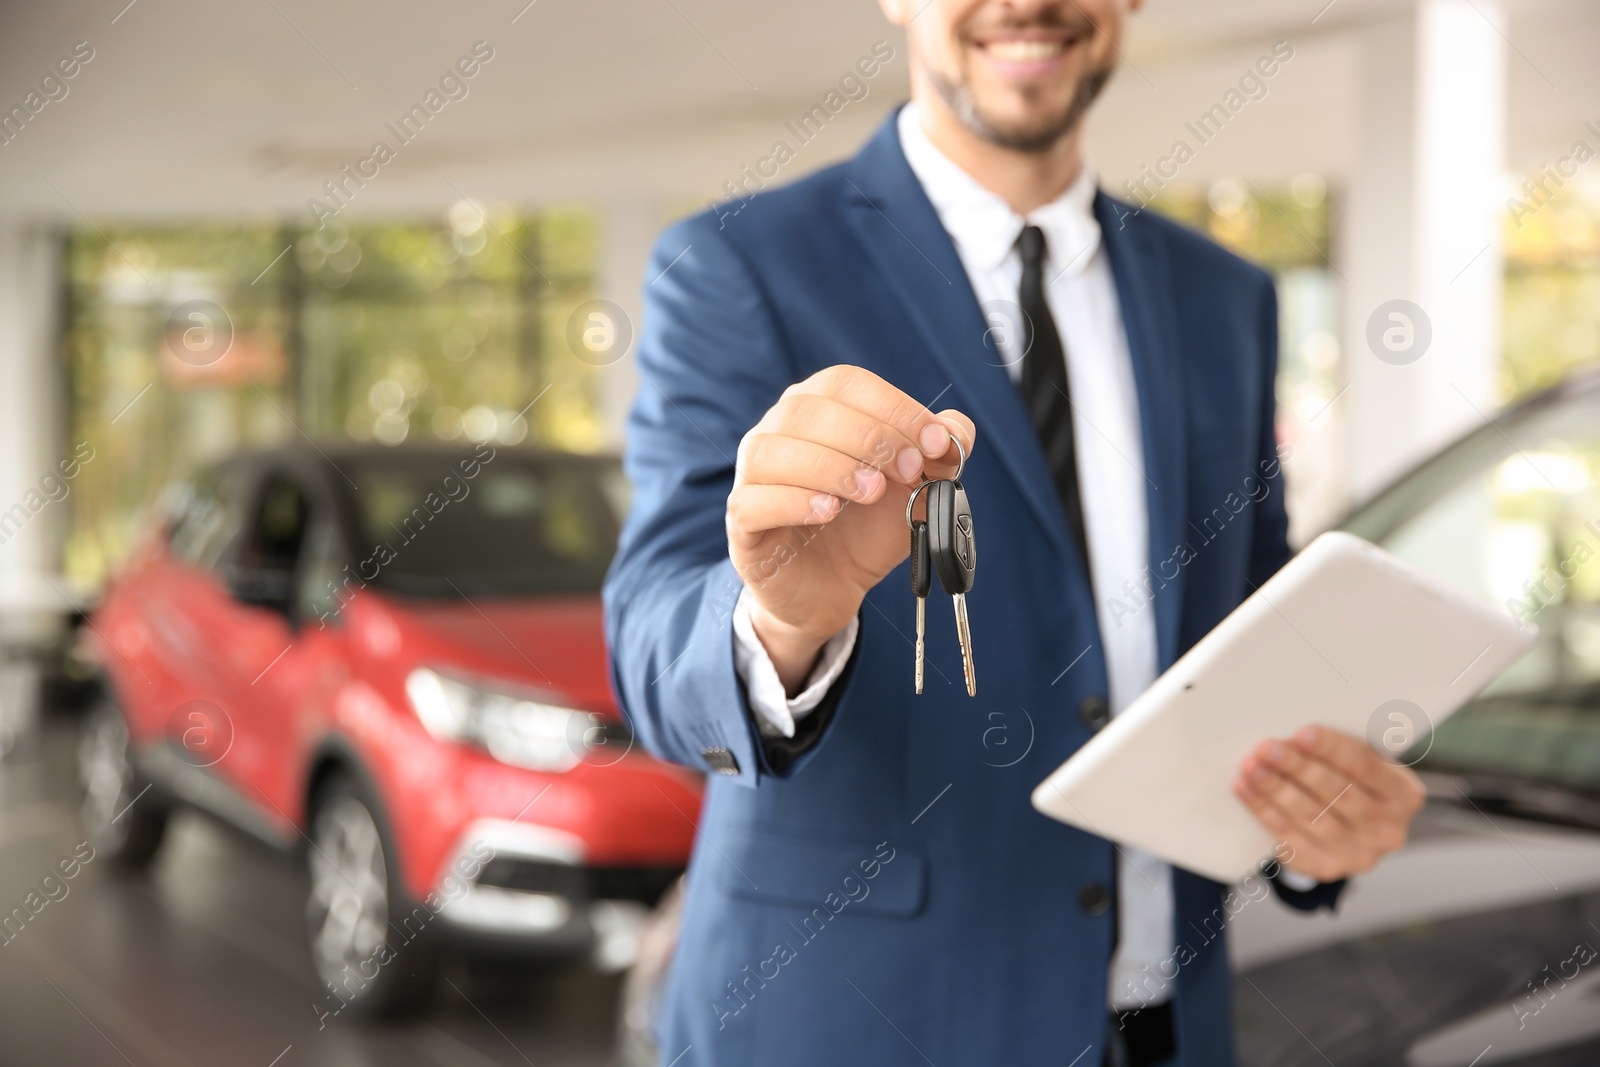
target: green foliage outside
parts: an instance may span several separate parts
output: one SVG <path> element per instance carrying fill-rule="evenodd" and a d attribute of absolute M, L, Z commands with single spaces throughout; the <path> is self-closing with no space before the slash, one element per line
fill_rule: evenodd
<path fill-rule="evenodd" d="M 573 357 L 566 347 L 567 320 L 576 306 L 594 296 L 598 220 L 587 210 L 551 211 L 533 217 L 494 213 L 463 201 L 446 219 L 354 224 L 331 220 L 321 229 L 247 225 L 86 227 L 68 235 L 69 433 L 97 449 L 74 491 L 65 569 L 78 583 L 97 585 L 132 546 L 145 506 L 162 487 L 199 464 L 236 450 L 296 439 L 406 441 L 481 439 L 592 451 L 606 443 L 595 394 L 597 369 Z M 232 341 L 225 354 L 182 354 L 183 340 L 231 325 Z M 198 299 L 222 308 L 222 318 L 185 319 L 168 328 L 174 310 Z"/>

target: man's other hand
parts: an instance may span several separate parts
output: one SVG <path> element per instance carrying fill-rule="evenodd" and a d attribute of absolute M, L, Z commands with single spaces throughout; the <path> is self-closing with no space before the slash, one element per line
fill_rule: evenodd
<path fill-rule="evenodd" d="M 1405 845 L 1410 824 L 1425 799 L 1424 785 L 1411 769 L 1386 761 L 1360 739 L 1322 727 L 1306 727 L 1289 740 L 1264 740 L 1242 763 L 1233 790 L 1270 832 L 1292 850 L 1283 866 L 1327 883 L 1368 871 L 1384 857 Z"/>

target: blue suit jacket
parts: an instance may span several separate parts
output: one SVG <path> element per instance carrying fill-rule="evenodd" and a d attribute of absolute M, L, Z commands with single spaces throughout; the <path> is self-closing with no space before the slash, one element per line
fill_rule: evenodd
<path fill-rule="evenodd" d="M 644 745 L 669 760 L 711 771 L 662 1033 L 663 1056 L 683 1064 L 1098 1065 L 1104 1037 L 1113 916 L 1094 896 L 1114 883 L 1112 844 L 1035 813 L 1029 791 L 1091 736 L 1079 704 L 1108 691 L 1095 613 L 1049 469 L 1016 387 L 982 349 L 986 325 L 954 247 L 902 154 L 892 118 L 853 161 L 670 228 L 655 250 L 638 353 L 642 385 L 629 427 L 627 466 L 636 498 L 605 593 L 615 690 Z M 803 752 L 761 742 L 735 671 L 730 615 L 742 585 L 728 558 L 723 516 L 739 440 L 790 384 L 836 362 L 863 365 L 924 402 L 959 408 L 977 421 L 978 442 L 965 476 L 983 562 L 969 600 L 980 696 L 965 695 L 948 599 L 936 590 L 929 606 L 928 693 L 913 696 L 913 600 L 904 566 L 866 596 L 857 648 Z M 1095 206 L 1125 319 L 1139 396 L 1148 487 L 1150 576 L 1144 587 L 1101 591 L 1155 617 L 1163 670 L 1289 557 L 1273 427 L 1277 305 L 1269 276 L 1189 231 L 1100 195 Z M 1231 913 L 1255 898 L 1178 870 L 1174 957 L 1151 984 L 1172 994 L 1183 1064 L 1232 1063 L 1230 981 L 1223 930 Z M 1306 907 L 1329 896 L 1283 894 Z"/>

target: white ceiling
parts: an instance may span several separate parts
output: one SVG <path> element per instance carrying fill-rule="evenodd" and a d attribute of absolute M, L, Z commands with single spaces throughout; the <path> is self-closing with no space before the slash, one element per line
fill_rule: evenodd
<path fill-rule="evenodd" d="M 384 130 L 480 39 L 494 48 L 494 59 L 356 197 L 351 213 L 437 210 L 462 196 L 524 204 L 646 196 L 670 206 L 706 200 L 780 138 L 795 143 L 782 122 L 810 108 L 878 40 L 890 41 L 898 55 L 795 161 L 786 176 L 847 155 L 906 91 L 904 49 L 871 0 L 822 0 L 784 5 L 721 0 L 539 0 L 484 0 L 448 5 L 406 0 L 240 0 L 226 5 L 199 0 L 9 0 L 0 11 L 0 111 L 19 103 L 55 60 L 86 39 L 96 56 L 14 141 L 0 147 L 0 212 L 55 218 L 256 215 L 295 218 L 327 179 L 364 156 Z M 1094 151 L 1111 184 L 1166 150 L 1190 114 L 1210 103 L 1276 37 L 1293 40 L 1297 54 L 1250 116 L 1185 171 L 1197 180 L 1233 173 L 1266 180 L 1314 169 L 1337 179 L 1356 152 L 1355 105 L 1361 70 L 1352 30 L 1372 18 L 1403 17 L 1403 0 L 1337 0 L 1311 24 L 1328 0 L 1154 0 L 1133 22 L 1126 63 L 1091 122 Z M 1511 164 L 1532 167 L 1562 152 L 1600 112 L 1600 7 L 1591 0 L 1510 0 Z"/>

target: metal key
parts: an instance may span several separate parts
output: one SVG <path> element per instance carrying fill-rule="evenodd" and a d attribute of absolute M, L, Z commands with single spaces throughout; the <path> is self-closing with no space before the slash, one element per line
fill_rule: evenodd
<path fill-rule="evenodd" d="M 927 516 L 929 554 L 933 571 L 938 575 L 941 585 L 952 598 L 968 696 L 976 696 L 975 665 L 965 595 L 972 589 L 975 580 L 976 550 L 972 518 L 965 491 L 957 478 L 928 483 Z"/>
<path fill-rule="evenodd" d="M 916 598 L 915 685 L 915 690 L 918 695 L 922 694 L 924 686 L 925 621 L 926 599 L 931 587 L 931 568 L 928 538 L 928 523 L 924 520 L 916 520 L 911 523 L 910 544 L 910 574 L 913 593 Z"/>

